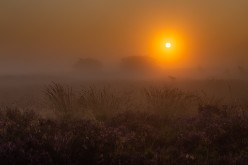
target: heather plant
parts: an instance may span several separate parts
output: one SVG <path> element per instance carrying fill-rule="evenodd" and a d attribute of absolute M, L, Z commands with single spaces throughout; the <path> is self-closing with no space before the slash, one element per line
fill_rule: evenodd
<path fill-rule="evenodd" d="M 117 112 L 120 112 L 126 105 L 122 103 L 127 103 L 126 100 L 126 98 L 118 96 L 116 91 L 115 93 L 110 89 L 106 87 L 100 88 L 101 89 L 92 86 L 87 88 L 82 89 L 79 100 L 80 104 L 83 108 L 91 111 L 97 119 L 101 119 L 99 120 L 105 119 L 109 116 L 113 115 Z"/>
<path fill-rule="evenodd" d="M 68 119 L 72 117 L 73 113 L 78 107 L 77 100 L 73 92 L 71 87 L 62 85 L 63 84 L 56 83 L 52 83 L 52 84 L 47 86 L 44 93 L 48 102 L 51 106 L 51 107 L 54 111 L 59 117 L 64 119 Z"/>
<path fill-rule="evenodd" d="M 14 108 L 4 107 L 6 108 L 1 108 L 0 110 L 1 114 L 0 115 L 0 119 L 4 121 L 12 121 L 20 123 L 22 123 L 22 125 L 25 123 L 29 123 L 29 121 L 30 121 L 37 117 L 37 115 L 34 111 L 27 109 L 22 109 Z"/>
<path fill-rule="evenodd" d="M 146 100 L 148 107 L 151 111 L 154 111 L 168 117 L 179 116 L 190 112 L 190 113 L 194 112 L 194 110 L 198 104 L 199 97 L 198 96 L 191 93 L 185 92 L 176 88 L 171 88 L 173 89 L 167 88 L 161 88 L 151 87 L 149 88 L 145 88 L 144 92 Z"/>
<path fill-rule="evenodd" d="M 198 94 L 200 99 L 199 100 L 199 105 L 209 105 L 216 106 L 216 107 L 223 103 L 224 102 L 223 99 L 214 95 L 210 96 L 206 93 L 206 92 L 202 91 Z"/>
<path fill-rule="evenodd" d="M 103 122 L 99 122 L 96 120 L 71 120 L 67 121 L 42 118 L 30 111 L 7 108 L 1 109 L 0 124 L 0 160 L 2 164 L 83 164 L 128 164 L 132 165 L 139 164 L 239 164 L 244 164 L 248 161 L 247 153 L 248 129 L 247 124 L 248 118 L 247 113 L 243 112 L 247 109 L 240 110 L 239 107 L 227 105 L 219 105 L 218 107 L 211 105 L 201 105 L 198 109 L 198 115 L 189 118 L 171 119 L 162 118 L 160 113 L 135 111 L 126 111 L 115 115 Z"/>
<path fill-rule="evenodd" d="M 198 111 L 198 116 L 194 118 L 185 120 L 184 124 L 181 124 L 181 127 L 178 140 L 176 145 L 177 145 L 181 155 L 178 159 L 182 161 L 186 159 L 190 164 L 194 163 L 195 164 L 244 164 L 248 159 L 247 154 L 248 126 L 247 128 L 248 120 L 248 116 L 240 110 L 238 112 L 239 107 L 227 105 L 222 105 L 217 106 L 211 105 L 200 105 Z"/>

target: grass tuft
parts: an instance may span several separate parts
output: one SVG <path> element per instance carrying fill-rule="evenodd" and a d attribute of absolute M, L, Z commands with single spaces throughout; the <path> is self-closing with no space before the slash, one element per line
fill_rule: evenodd
<path fill-rule="evenodd" d="M 75 96 L 73 93 L 72 88 L 58 83 L 51 83 L 53 84 L 49 85 L 45 88 L 45 92 L 44 92 L 48 102 L 51 106 L 55 113 L 59 116 L 64 119 L 68 119 L 72 117 L 73 111 L 75 111 L 76 105 L 77 107 Z"/>

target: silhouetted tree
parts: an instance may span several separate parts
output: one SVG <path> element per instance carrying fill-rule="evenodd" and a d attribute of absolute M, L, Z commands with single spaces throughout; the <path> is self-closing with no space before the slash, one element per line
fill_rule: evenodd
<path fill-rule="evenodd" d="M 155 69 L 156 69 L 156 63 L 154 59 L 148 56 L 128 56 L 130 57 L 123 58 L 121 62 L 121 67 L 124 71 L 133 72 L 144 72 L 151 71 Z"/>
<path fill-rule="evenodd" d="M 204 72 L 205 70 L 205 68 L 200 65 L 195 69 L 199 72 Z"/>
<path fill-rule="evenodd" d="M 242 66 L 240 64 L 238 67 L 237 65 L 238 72 L 242 74 L 246 73 L 246 69 Z"/>
<path fill-rule="evenodd" d="M 79 58 L 79 60 L 75 63 L 75 67 L 77 71 L 84 72 L 96 72 L 101 70 L 103 66 L 103 64 L 99 60 L 91 58 Z"/>

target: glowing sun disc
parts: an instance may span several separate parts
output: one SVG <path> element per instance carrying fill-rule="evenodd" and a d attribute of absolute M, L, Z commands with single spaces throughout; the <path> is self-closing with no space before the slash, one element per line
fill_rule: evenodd
<path fill-rule="evenodd" d="M 167 48 L 171 48 L 171 44 L 172 43 L 168 42 L 166 43 L 165 44 L 166 49 Z"/>

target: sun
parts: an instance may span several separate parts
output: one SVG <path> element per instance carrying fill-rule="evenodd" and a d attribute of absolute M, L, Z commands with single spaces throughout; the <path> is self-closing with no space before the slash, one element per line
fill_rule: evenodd
<path fill-rule="evenodd" d="M 171 43 L 170 42 L 166 42 L 165 45 L 166 48 L 171 48 Z"/>
<path fill-rule="evenodd" d="M 149 52 L 157 61 L 159 66 L 162 68 L 175 68 L 179 67 L 188 66 L 191 61 L 192 60 L 190 56 L 189 51 L 193 51 L 191 46 L 192 44 L 190 39 L 187 34 L 182 33 L 183 31 L 181 32 L 179 28 L 178 32 L 175 28 L 175 30 L 157 30 L 149 40 L 150 43 Z"/>

